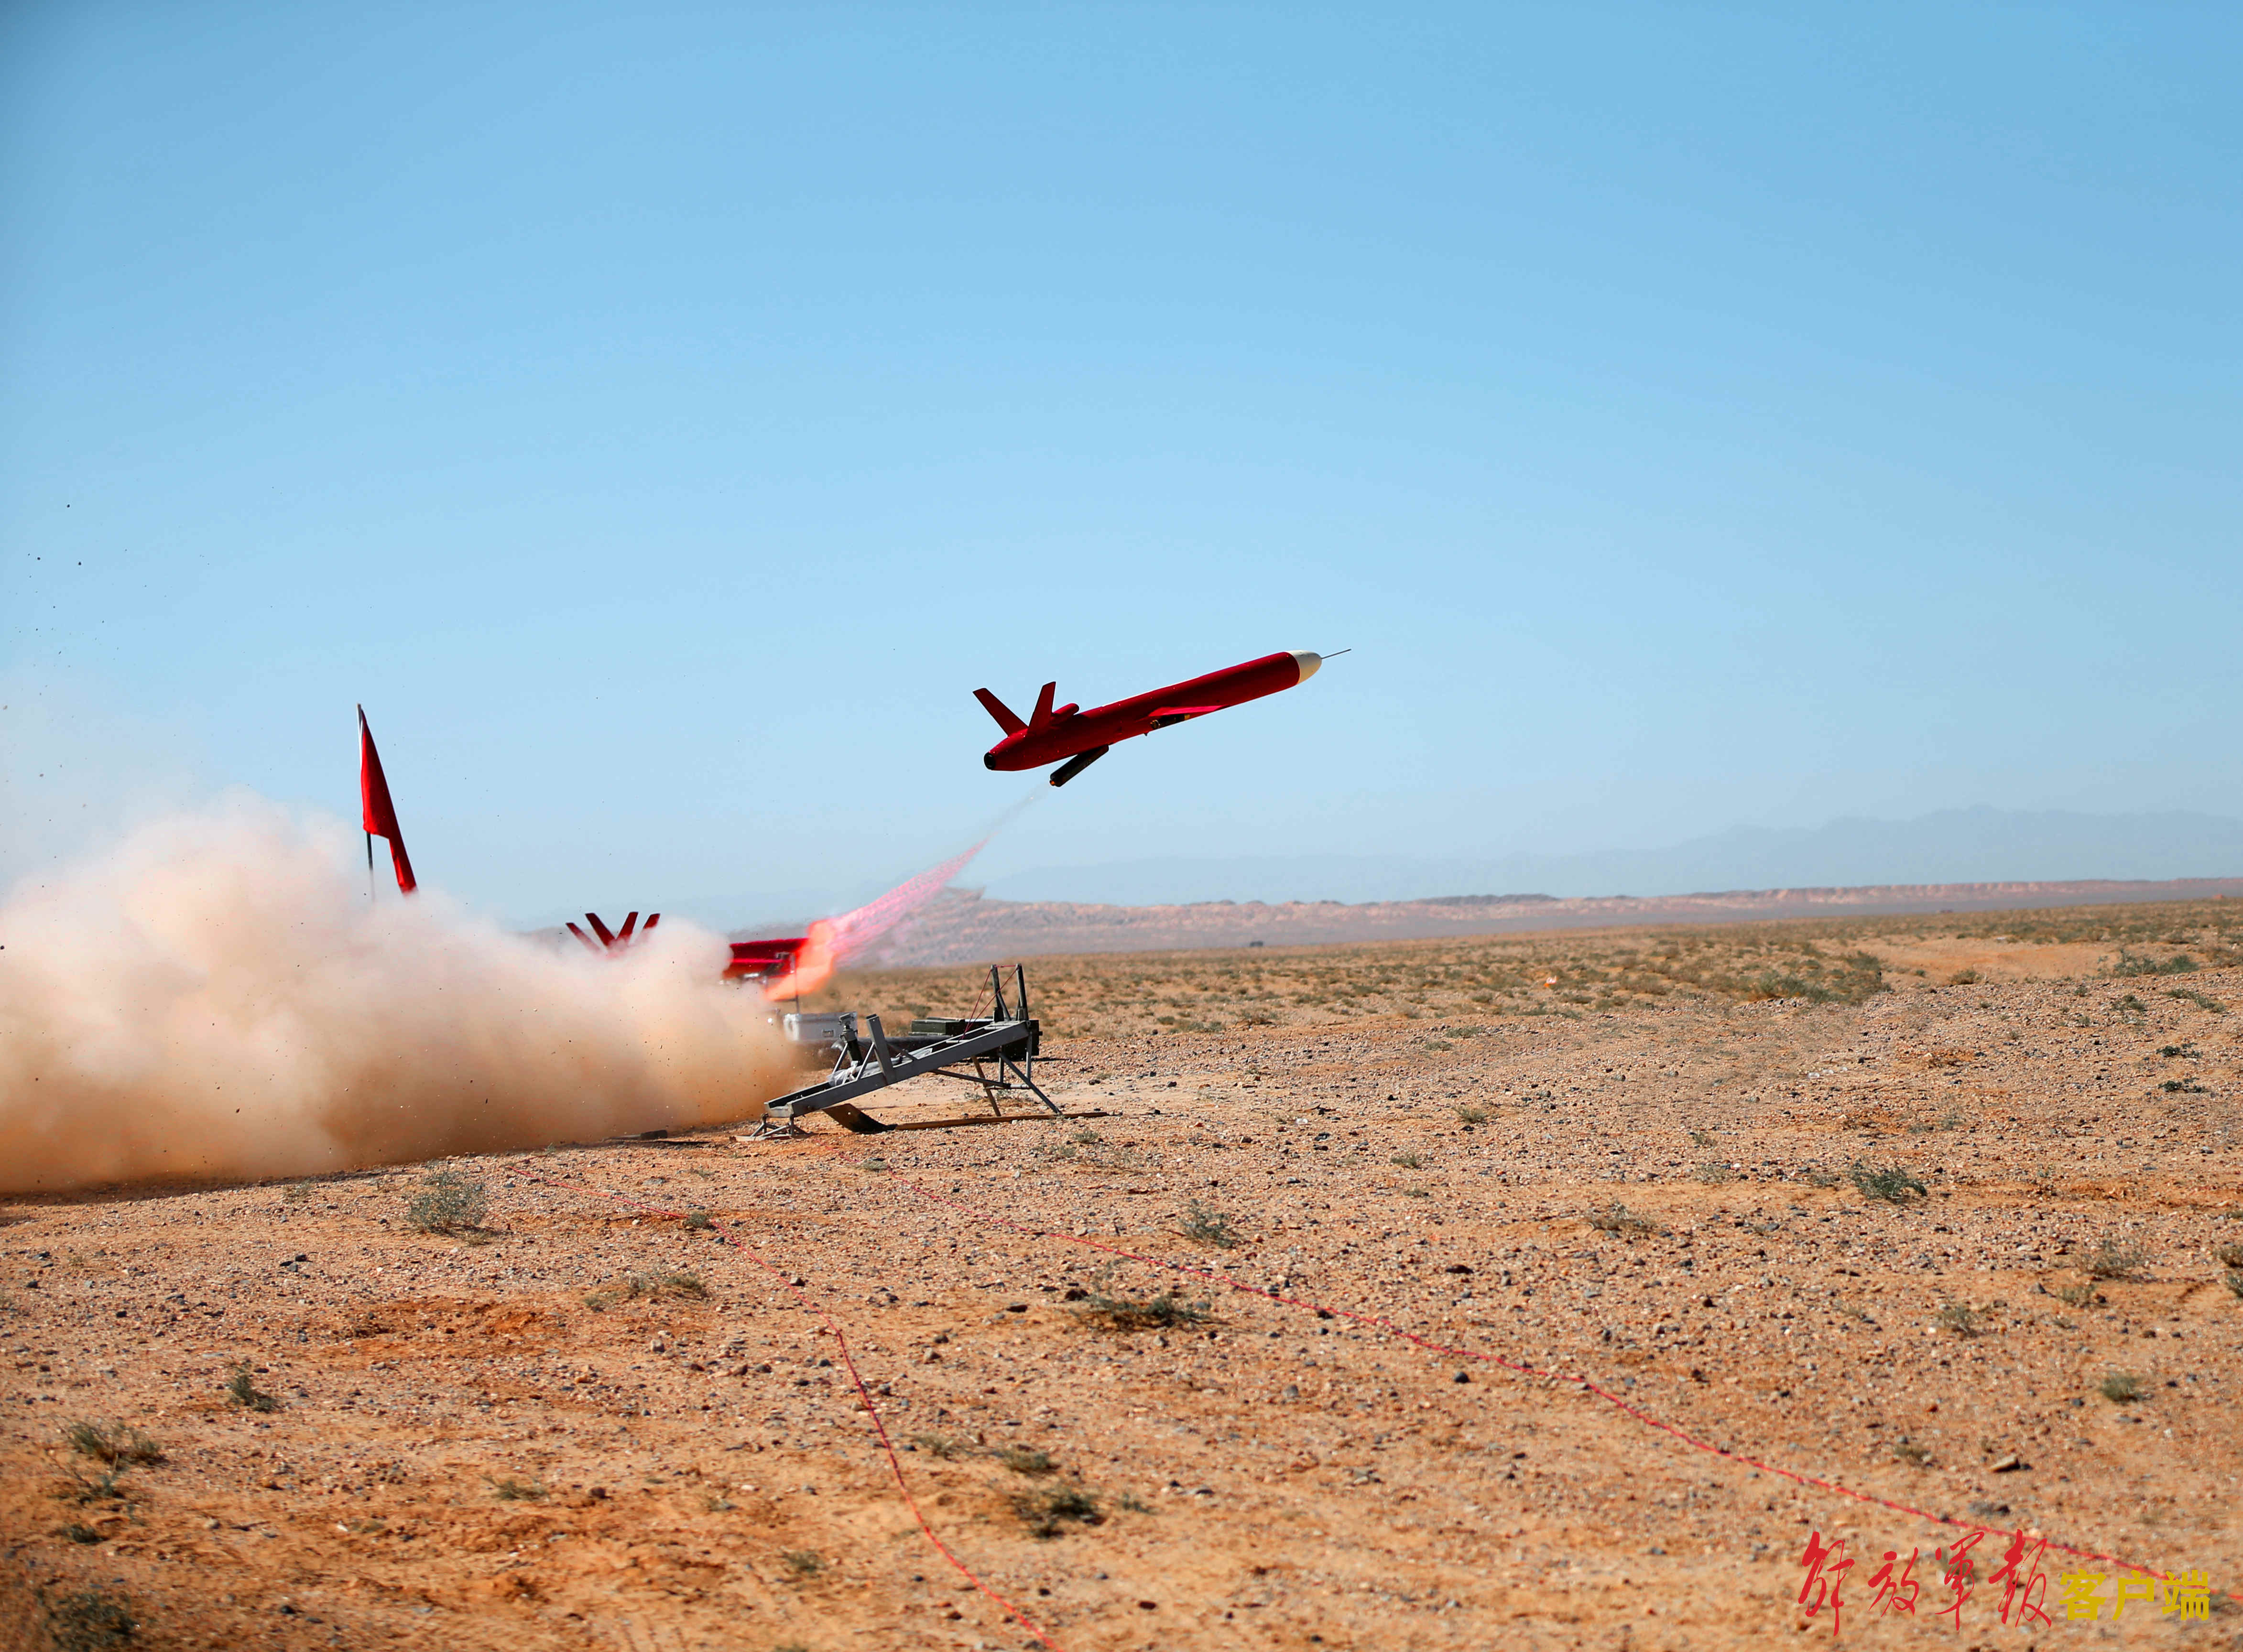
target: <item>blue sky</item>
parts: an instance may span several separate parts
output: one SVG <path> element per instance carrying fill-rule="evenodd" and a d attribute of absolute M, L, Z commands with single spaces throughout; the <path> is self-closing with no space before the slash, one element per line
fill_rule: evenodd
<path fill-rule="evenodd" d="M 1301 690 L 1124 749 L 1007 828 L 983 872 L 1162 854 L 1566 853 L 1954 806 L 2243 812 L 2238 666 L 2243 22 L 2215 7 L 1393 9 L 103 5 L 16 5 L 0 24 L 0 695 L 12 871 L 142 801 L 236 785 L 339 813 L 354 808 L 353 703 L 368 706 L 422 876 L 522 921 L 587 906 L 661 905 L 729 924 L 785 902 L 847 901 L 952 852 L 1038 783 L 983 771 L 982 684 L 1020 704 L 1047 677 L 1086 705 L 1277 649 L 1355 650 Z"/>

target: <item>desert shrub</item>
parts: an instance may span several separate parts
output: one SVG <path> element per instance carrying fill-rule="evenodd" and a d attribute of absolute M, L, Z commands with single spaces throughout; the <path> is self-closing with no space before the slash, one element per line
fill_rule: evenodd
<path fill-rule="evenodd" d="M 1698 1165 L 1694 1173 L 1697 1180 L 1708 1185 L 1719 1185 L 1725 1184 L 1736 1179 L 1734 1171 L 1725 1163 L 1716 1160 L 1708 1160 Z"/>
<path fill-rule="evenodd" d="M 130 1470 L 127 1464 L 105 1468 L 91 1477 L 72 1468 L 65 1468 L 71 1483 L 59 1494 L 69 1500 L 83 1505 L 108 1500 L 124 1500 L 127 1496 L 123 1481 Z"/>
<path fill-rule="evenodd" d="M 1899 1165 L 1877 1168 L 1856 1162 L 1849 1172 L 1855 1189 L 1869 1199 L 1901 1204 L 1911 1198 L 1928 1197 L 1928 1190 L 1923 1182 Z"/>
<path fill-rule="evenodd" d="M 1067 1522 L 1091 1525 L 1101 1523 L 1103 1517 L 1093 1495 L 1077 1487 L 1055 1487 L 1037 1491 L 1025 1491 L 1015 1494 L 1008 1500 L 1014 1511 L 1033 1535 L 1040 1539 L 1054 1539 L 1061 1534 Z"/>
<path fill-rule="evenodd" d="M 2122 948 L 2119 962 L 2112 970 L 2113 976 L 2125 977 L 2171 975 L 2195 972 L 2199 967 L 2196 961 L 2185 952 L 2160 960 L 2140 956 Z"/>
<path fill-rule="evenodd" d="M 75 1452 L 113 1467 L 161 1462 L 165 1454 L 159 1444 L 136 1428 L 117 1422 L 102 1423 L 82 1419 L 72 1424 L 65 1433 L 65 1441 Z"/>
<path fill-rule="evenodd" d="M 1048 1453 L 1040 1450 L 1017 1446 L 1007 1446 L 994 1453 L 997 1461 L 1004 1467 L 1015 1473 L 1033 1476 L 1044 1475 L 1054 1472 L 1054 1464 Z"/>
<path fill-rule="evenodd" d="M 1188 1240 L 1223 1249 L 1235 1248 L 1242 1237 L 1235 1231 L 1228 1216 L 1195 1199 L 1188 1207 L 1181 1220 L 1180 1233 Z"/>
<path fill-rule="evenodd" d="M 967 1443 L 955 1439 L 932 1433 L 919 1433 L 912 1436 L 910 1443 L 920 1451 L 941 1460 L 949 1460 L 963 1456 L 971 1449 Z"/>
<path fill-rule="evenodd" d="M 2116 1240 L 2107 1236 L 2099 1241 L 2097 1248 L 2083 1264 L 2083 1269 L 2091 1279 L 2125 1279 L 2135 1278 L 2145 1268 L 2150 1258 L 2147 1251 L 2137 1242 Z"/>
<path fill-rule="evenodd" d="M 549 1494 L 547 1487 L 535 1481 L 524 1481 L 509 1477 L 490 1480 L 494 1497 L 499 1500 L 507 1501 L 542 1500 Z"/>
<path fill-rule="evenodd" d="M 94 1588 L 44 1600 L 46 1635 L 56 1652 L 101 1652 L 131 1644 L 139 1627 L 125 1601 L 101 1588 Z"/>
<path fill-rule="evenodd" d="M 1882 961 L 1869 953 L 1856 951 L 1834 961 L 1810 948 L 1788 968 L 1764 969 L 1751 978 L 1741 995 L 1748 1001 L 1777 999 L 1803 1000 L 1815 1004 L 1839 1003 L 1857 1004 L 1887 990 Z"/>
<path fill-rule="evenodd" d="M 1149 1329 L 1161 1329 L 1205 1323 L 1211 1316 L 1206 1302 L 1190 1303 L 1167 1291 L 1148 1300 L 1112 1298 L 1093 1293 L 1074 1311 L 1085 1323 L 1103 1328 L 1126 1332 Z"/>
<path fill-rule="evenodd" d="M 1466 1106 L 1457 1109 L 1457 1115 L 1461 1123 L 1469 1127 L 1485 1123 L 1491 1116 L 1489 1110 L 1484 1108 Z"/>
<path fill-rule="evenodd" d="M 2092 1283 L 2059 1285 L 2051 1289 L 2051 1293 L 2067 1305 L 2077 1308 L 2089 1305 L 2097 1299 L 2098 1293 Z"/>
<path fill-rule="evenodd" d="M 2239 1299 L 2243 1299 L 2243 1270 L 2230 1270 L 2224 1275 L 2223 1283 Z"/>
<path fill-rule="evenodd" d="M 1405 1152 L 1393 1155 L 1391 1162 L 1400 1167 L 1413 1170 L 1423 1169 L 1424 1162 L 1422 1156 L 1415 1152 Z"/>
<path fill-rule="evenodd" d="M 1903 1437 L 1894 1446 L 1896 1457 L 1914 1466 L 1921 1467 L 1930 1465 L 1932 1454 L 1928 1447 Z"/>
<path fill-rule="evenodd" d="M 2224 1265 L 2231 1267 L 2243 1267 L 2243 1242 L 2227 1242 L 2216 1246 L 2213 1252 L 2214 1258 Z"/>
<path fill-rule="evenodd" d="M 480 1228 L 488 1211 L 488 1194 L 483 1183 L 452 1169 L 433 1171 L 424 1177 L 408 1206 L 408 1223 L 420 1231 L 451 1233 Z"/>
<path fill-rule="evenodd" d="M 695 1209 L 688 1212 L 684 1219 L 683 1225 L 685 1230 L 690 1231 L 709 1231 L 714 1226 L 712 1214 L 705 1209 Z"/>
<path fill-rule="evenodd" d="M 2172 999 L 2190 1002 L 2214 1015 L 2225 1015 L 2227 1011 L 2223 1004 L 2202 992 L 2192 988 L 2168 988 L 2166 995 Z"/>
<path fill-rule="evenodd" d="M 2142 1399 L 2147 1392 L 2147 1386 L 2141 1379 L 2130 1373 L 2113 1372 L 2105 1376 L 2098 1386 L 2098 1392 L 2106 1399 L 2118 1403 L 2132 1402 Z"/>
<path fill-rule="evenodd" d="M 1941 1328 L 1965 1337 L 1976 1336 L 1983 1328 L 1984 1314 L 1979 1311 L 1959 1302 L 1950 1302 L 1942 1305 L 1935 1317 L 1935 1323 Z"/>
<path fill-rule="evenodd" d="M 619 1301 L 648 1298 L 657 1299 L 671 1298 L 706 1299 L 710 1294 L 705 1284 L 691 1272 L 637 1271 L 627 1276 L 619 1285 L 583 1297 L 584 1306 L 598 1312 Z"/>
<path fill-rule="evenodd" d="M 226 1391 L 233 1403 L 253 1412 L 271 1413 L 280 1409 L 280 1403 L 275 1396 L 259 1390 L 254 1386 L 253 1370 L 246 1361 L 235 1365 Z"/>
<path fill-rule="evenodd" d="M 799 1578 L 806 1578 L 817 1575 L 825 1569 L 825 1563 L 821 1555 L 815 1551 L 798 1550 L 782 1553 L 779 1558 L 791 1574 Z"/>
<path fill-rule="evenodd" d="M 1586 1218 L 1588 1224 L 1596 1230 L 1622 1236 L 1657 1234 L 1662 1231 L 1654 1218 L 1630 1210 L 1621 1203 L 1616 1201 L 1605 1210 L 1592 1212 Z"/>

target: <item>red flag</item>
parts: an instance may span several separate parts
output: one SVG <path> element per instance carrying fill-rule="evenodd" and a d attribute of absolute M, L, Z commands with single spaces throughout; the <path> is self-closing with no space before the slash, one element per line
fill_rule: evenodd
<path fill-rule="evenodd" d="M 388 840 L 396 879 L 401 893 L 411 893 L 417 887 L 384 773 L 362 706 L 359 708 L 361 739 L 361 791 L 363 830 L 370 836 L 381 836 Z"/>

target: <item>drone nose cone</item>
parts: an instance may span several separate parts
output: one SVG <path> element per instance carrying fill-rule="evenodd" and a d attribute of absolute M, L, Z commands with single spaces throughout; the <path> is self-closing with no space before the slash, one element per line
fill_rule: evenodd
<path fill-rule="evenodd" d="M 1311 651 L 1294 651 L 1291 657 L 1296 660 L 1298 675 L 1296 682 L 1305 682 L 1318 671 L 1322 663 L 1322 656 Z"/>

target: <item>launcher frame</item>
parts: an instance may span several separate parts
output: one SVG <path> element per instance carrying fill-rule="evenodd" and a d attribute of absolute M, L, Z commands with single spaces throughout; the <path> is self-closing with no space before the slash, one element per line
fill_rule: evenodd
<path fill-rule="evenodd" d="M 823 1112 L 855 1134 L 879 1134 L 894 1129 L 854 1105 L 857 1098 L 917 1077 L 942 1076 L 979 1084 L 994 1116 L 1003 1116 L 1000 1096 L 1025 1089 L 1054 1117 L 1065 1115 L 1034 1081 L 1034 1067 L 1040 1048 L 1040 1023 L 1030 1015 L 1024 968 L 1015 964 L 1014 1000 L 1008 1004 L 1000 967 L 992 966 L 990 973 L 994 1015 L 949 1023 L 961 1031 L 888 1036 L 877 1014 L 866 1016 L 866 1036 L 851 1041 L 825 1079 L 769 1102 L 754 1137 L 784 1138 L 805 1136 L 797 1121 L 806 1115 Z"/>

